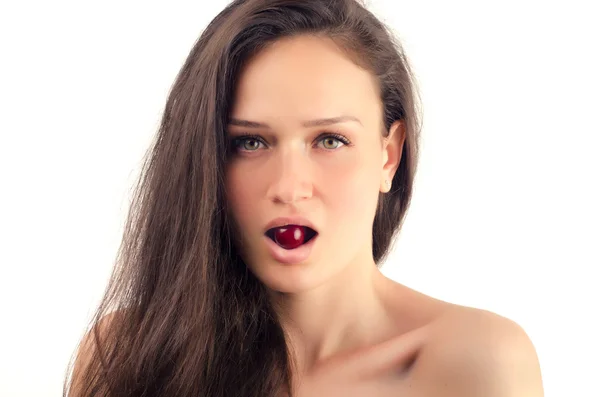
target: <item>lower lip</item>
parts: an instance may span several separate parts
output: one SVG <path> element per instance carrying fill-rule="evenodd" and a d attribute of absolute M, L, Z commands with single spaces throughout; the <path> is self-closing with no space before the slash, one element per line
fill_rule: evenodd
<path fill-rule="evenodd" d="M 276 244 L 272 239 L 267 236 L 263 236 L 266 241 L 267 246 L 272 257 L 279 262 L 286 264 L 297 264 L 306 260 L 310 255 L 318 235 L 316 235 L 308 242 L 294 249 L 287 250 Z"/>

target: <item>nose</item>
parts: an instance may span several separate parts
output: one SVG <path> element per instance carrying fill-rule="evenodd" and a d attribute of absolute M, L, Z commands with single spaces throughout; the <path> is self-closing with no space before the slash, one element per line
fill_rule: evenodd
<path fill-rule="evenodd" d="M 293 204 L 299 201 L 312 197 L 313 186 L 311 178 L 311 168 L 307 154 L 300 150 L 290 150 L 285 152 L 281 151 L 274 157 L 273 168 L 273 176 L 268 189 L 268 197 L 271 201 L 289 204 Z"/>

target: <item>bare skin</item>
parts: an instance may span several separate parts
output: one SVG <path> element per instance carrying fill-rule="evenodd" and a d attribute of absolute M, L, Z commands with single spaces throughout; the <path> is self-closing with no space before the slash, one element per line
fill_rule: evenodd
<path fill-rule="evenodd" d="M 536 352 L 528 337 L 517 324 L 506 318 L 491 312 L 441 301 L 413 290 L 389 279 L 390 296 L 399 297 L 392 309 L 403 325 L 398 327 L 393 336 L 373 344 L 338 354 L 314 367 L 308 373 L 296 372 L 294 397 L 324 396 L 357 397 L 373 396 L 408 397 L 515 397 L 520 396 L 543 397 L 543 388 L 540 368 Z"/>
<path fill-rule="evenodd" d="M 426 347 L 444 315 L 460 307 L 427 296 L 386 278 L 388 298 L 397 298 L 388 302 L 391 316 L 397 319 L 396 325 L 385 330 L 385 324 L 372 324 L 373 333 L 380 335 L 379 340 L 371 345 L 358 347 L 342 353 L 320 363 L 307 373 L 297 375 L 296 381 L 298 397 L 306 397 L 319 395 L 334 396 L 411 396 L 416 386 L 412 374 L 413 369 L 421 351 Z"/>

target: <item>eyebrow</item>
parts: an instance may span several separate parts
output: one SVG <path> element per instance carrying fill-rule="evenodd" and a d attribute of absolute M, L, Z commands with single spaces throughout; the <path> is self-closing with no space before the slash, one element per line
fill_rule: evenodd
<path fill-rule="evenodd" d="M 353 116 L 346 115 L 335 117 L 310 120 L 301 122 L 301 125 L 306 128 L 324 126 L 346 122 L 351 121 L 356 122 L 362 125 L 362 122 L 357 118 Z M 269 129 L 271 128 L 268 124 L 259 122 L 252 121 L 233 118 L 230 119 L 228 124 L 248 128 L 264 128 Z"/>

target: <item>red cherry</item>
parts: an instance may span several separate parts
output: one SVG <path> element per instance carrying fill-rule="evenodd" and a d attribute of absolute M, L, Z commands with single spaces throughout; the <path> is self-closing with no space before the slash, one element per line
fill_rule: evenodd
<path fill-rule="evenodd" d="M 276 243 L 282 247 L 286 249 L 292 249 L 296 248 L 304 243 L 305 237 L 305 232 L 304 227 L 300 226 L 292 225 L 276 228 L 274 235 Z"/>

